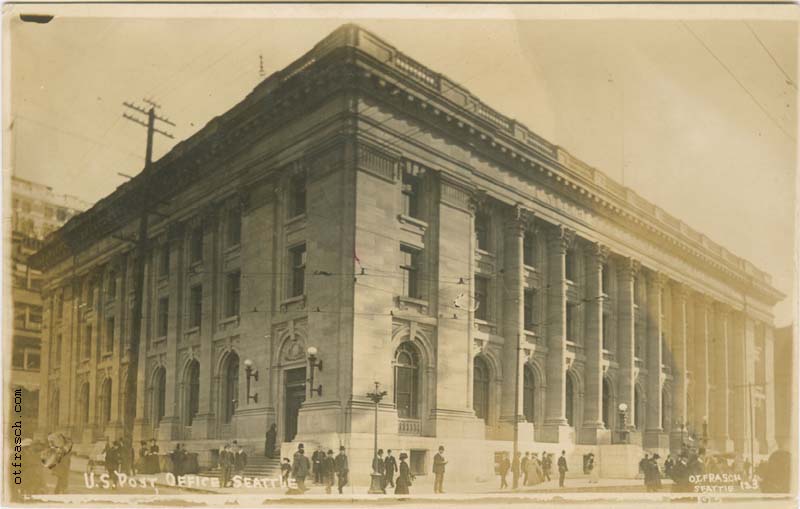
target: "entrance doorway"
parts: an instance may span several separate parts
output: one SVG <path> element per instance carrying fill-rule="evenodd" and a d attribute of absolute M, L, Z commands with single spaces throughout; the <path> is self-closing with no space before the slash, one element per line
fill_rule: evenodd
<path fill-rule="evenodd" d="M 299 410 L 305 399 L 306 368 L 297 368 L 286 370 L 284 374 L 285 378 L 285 398 L 284 429 L 285 441 L 291 442 L 297 434 Z"/>

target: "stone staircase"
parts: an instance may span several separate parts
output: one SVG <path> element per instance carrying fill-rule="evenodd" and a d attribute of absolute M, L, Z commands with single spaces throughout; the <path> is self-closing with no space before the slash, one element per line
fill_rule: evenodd
<path fill-rule="evenodd" d="M 247 461 L 247 465 L 241 473 L 241 475 L 249 477 L 257 477 L 280 478 L 280 460 L 278 457 L 272 458 L 268 458 L 262 455 L 248 455 Z M 199 475 L 210 477 L 219 477 L 222 473 L 218 464 L 212 467 L 201 471 Z"/>

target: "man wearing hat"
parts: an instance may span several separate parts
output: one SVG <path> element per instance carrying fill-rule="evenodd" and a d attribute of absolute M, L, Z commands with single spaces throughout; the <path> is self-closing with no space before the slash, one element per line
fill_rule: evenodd
<path fill-rule="evenodd" d="M 304 454 L 304 444 L 300 443 L 293 457 L 292 470 L 292 474 L 298 486 L 298 489 L 302 492 L 306 491 L 305 480 L 309 473 L 310 469 L 310 463 L 308 458 Z"/>
<path fill-rule="evenodd" d="M 322 459 L 321 464 L 322 474 L 326 492 L 327 494 L 331 494 L 331 489 L 334 483 L 335 471 L 335 462 L 333 454 L 333 450 L 328 449 L 326 456 Z"/>
<path fill-rule="evenodd" d="M 345 447 L 340 445 L 339 452 L 334 461 L 334 466 L 338 481 L 338 490 L 341 495 L 343 492 L 343 488 L 348 482 L 349 467 L 347 455 L 345 453 Z"/>
<path fill-rule="evenodd" d="M 434 457 L 433 466 L 433 473 L 435 474 L 434 491 L 436 493 L 444 493 L 443 488 L 443 482 L 447 461 L 444 456 L 444 447 L 439 445 L 438 452 Z"/>

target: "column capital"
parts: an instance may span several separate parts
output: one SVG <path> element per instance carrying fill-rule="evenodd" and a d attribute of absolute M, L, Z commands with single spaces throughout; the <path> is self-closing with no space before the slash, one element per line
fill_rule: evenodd
<path fill-rule="evenodd" d="M 558 225 L 548 231 L 548 242 L 553 246 L 559 249 L 563 255 L 573 244 L 575 240 L 575 231 L 562 225 Z"/>
<path fill-rule="evenodd" d="M 692 290 L 687 284 L 678 282 L 674 282 L 671 286 L 672 294 L 674 298 L 685 300 L 691 295 Z"/>
<path fill-rule="evenodd" d="M 481 190 L 475 190 L 471 195 L 468 200 L 468 207 L 471 212 L 475 215 L 479 210 L 487 208 L 488 203 L 488 197 L 485 191 Z"/>
<path fill-rule="evenodd" d="M 641 269 L 641 265 L 639 261 L 633 258 L 629 257 L 623 257 L 618 266 L 620 272 L 623 277 L 635 277 L 639 273 Z"/>
<path fill-rule="evenodd" d="M 587 252 L 589 259 L 598 264 L 601 265 L 607 262 L 610 254 L 610 249 L 606 246 L 598 242 L 590 243 L 590 246 Z"/>
<path fill-rule="evenodd" d="M 523 207 L 519 204 L 517 204 L 510 209 L 506 219 L 506 229 L 511 233 L 522 236 L 532 223 L 535 216 L 533 212 Z"/>
<path fill-rule="evenodd" d="M 693 292 L 694 300 L 697 306 L 707 311 L 714 305 L 714 299 L 710 296 L 701 292 Z"/>
<path fill-rule="evenodd" d="M 729 305 L 721 302 L 715 301 L 713 304 L 713 308 L 716 314 L 723 318 L 727 318 L 730 314 L 732 310 Z"/>
<path fill-rule="evenodd" d="M 648 284 L 652 287 L 659 290 L 665 286 L 668 283 L 669 279 L 667 275 L 661 272 L 655 271 L 650 271 L 648 275 Z"/>

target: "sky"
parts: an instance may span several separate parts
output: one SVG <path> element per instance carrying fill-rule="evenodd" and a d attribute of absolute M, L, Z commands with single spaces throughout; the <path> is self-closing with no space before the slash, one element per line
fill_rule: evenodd
<path fill-rule="evenodd" d="M 49 24 L 22 23 L 16 13 L 32 7 L 18 6 L 6 10 L 4 72 L 6 88 L 4 115 L 5 165 L 19 176 L 49 185 L 56 191 L 94 202 L 110 192 L 143 167 L 145 128 L 122 118 L 124 100 L 140 104 L 147 97 L 162 105 L 157 112 L 177 125 L 164 126 L 175 138 L 156 137 L 155 159 L 241 100 L 264 77 L 288 65 L 341 24 L 356 21 L 419 62 L 461 84 L 498 111 L 517 120 L 628 187 L 768 273 L 787 299 L 775 307 L 776 326 L 789 325 L 793 319 L 797 111 L 797 23 L 778 12 L 733 10 L 708 12 L 644 9 L 611 16 L 607 11 L 529 6 L 450 10 L 446 7 L 409 10 L 407 6 L 298 8 L 282 6 L 239 7 L 207 6 L 166 11 L 157 6 L 101 7 L 90 11 L 75 6 L 39 7 L 57 15 Z"/>

